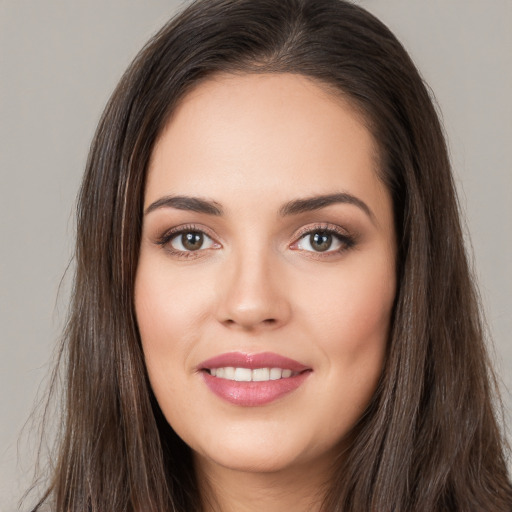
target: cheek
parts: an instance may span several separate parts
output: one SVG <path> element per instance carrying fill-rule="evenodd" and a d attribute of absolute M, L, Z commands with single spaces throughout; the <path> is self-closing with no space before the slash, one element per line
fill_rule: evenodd
<path fill-rule="evenodd" d="M 190 402 L 182 399 L 186 394 L 188 376 L 193 374 L 193 366 L 189 364 L 191 348 L 198 337 L 198 316 L 201 310 L 201 288 L 197 288 L 191 293 L 191 287 L 179 282 L 176 277 L 169 275 L 169 269 L 154 260 L 149 261 L 141 257 L 135 283 L 135 308 L 146 366 L 152 389 L 161 408 L 169 423 L 174 424 L 173 411 L 179 410 L 182 415 L 194 417 Z"/>
<path fill-rule="evenodd" d="M 156 260 L 148 264 L 142 256 L 138 269 L 135 284 L 135 307 L 138 325 L 146 364 L 150 380 L 157 399 L 161 389 L 171 391 L 175 386 L 173 377 L 176 373 L 176 365 L 186 359 L 189 351 L 190 340 L 194 335 L 194 312 L 198 302 L 198 296 L 195 292 L 193 301 L 191 294 L 179 293 L 180 287 L 172 285 L 174 278 Z"/>
<path fill-rule="evenodd" d="M 197 336 L 198 325 L 201 325 L 200 318 L 204 316 L 207 305 L 210 301 L 209 292 L 210 287 L 201 285 L 204 281 L 200 275 L 191 280 L 187 273 L 171 272 L 165 263 L 160 265 L 158 261 L 150 263 L 141 258 L 135 283 L 135 307 L 140 334 L 144 345 L 145 352 L 170 350 L 179 352 L 191 342 L 190 338 Z"/>
<path fill-rule="evenodd" d="M 354 264 L 341 265 L 338 273 L 313 276 L 302 290 L 296 290 L 297 300 L 301 300 L 302 317 L 310 321 L 310 328 L 324 332 L 323 340 L 329 341 L 326 351 L 332 352 L 343 351 L 349 354 L 370 349 L 387 338 L 396 289 L 393 260 L 383 256 L 378 265 L 375 264 L 375 258 L 354 258 Z"/>
<path fill-rule="evenodd" d="M 318 286 L 315 293 L 310 294 L 307 302 L 302 302 L 303 327 L 308 333 L 309 338 L 315 340 L 326 366 L 328 377 L 324 391 L 344 414 L 339 416 L 333 416 L 333 422 L 342 421 L 355 422 L 367 405 L 374 392 L 381 374 L 389 336 L 391 318 L 395 294 L 395 279 L 392 263 L 378 267 L 370 265 L 356 268 L 347 266 L 335 276 L 324 282 L 325 286 Z M 317 276 L 316 285 L 322 284 L 321 276 Z M 304 290 L 301 294 L 297 289 L 297 296 L 304 296 Z M 323 289 L 322 294 L 317 289 Z"/>

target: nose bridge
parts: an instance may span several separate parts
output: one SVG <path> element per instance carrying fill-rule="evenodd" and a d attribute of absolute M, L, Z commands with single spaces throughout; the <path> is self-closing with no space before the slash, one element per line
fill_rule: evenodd
<path fill-rule="evenodd" d="M 290 314 L 290 305 L 285 293 L 285 288 L 282 281 L 282 274 L 279 269 L 279 257 L 268 247 L 256 246 L 250 242 L 234 248 L 226 263 L 227 269 L 219 287 L 219 320 L 226 325 L 237 326 L 244 329 L 250 329 L 275 327 L 286 322 Z"/>

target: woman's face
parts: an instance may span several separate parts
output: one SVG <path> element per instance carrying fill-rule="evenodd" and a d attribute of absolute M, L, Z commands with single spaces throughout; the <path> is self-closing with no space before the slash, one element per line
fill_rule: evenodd
<path fill-rule="evenodd" d="M 340 442 L 359 419 L 374 392 L 382 369 L 395 293 L 395 241 L 390 194 L 377 176 L 378 162 L 374 140 L 350 105 L 310 80 L 295 74 L 218 76 L 198 86 L 180 103 L 153 150 L 145 191 L 142 242 L 135 286 L 135 306 L 150 383 L 163 413 L 178 435 L 194 450 L 197 462 L 244 471 L 274 471 L 305 465 L 310 469 L 333 461 Z"/>

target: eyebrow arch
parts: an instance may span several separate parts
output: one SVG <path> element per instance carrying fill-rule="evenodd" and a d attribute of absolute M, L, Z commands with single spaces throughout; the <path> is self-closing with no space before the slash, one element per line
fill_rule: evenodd
<path fill-rule="evenodd" d="M 375 217 L 372 211 L 364 201 L 348 193 L 336 193 L 334 194 L 320 195 L 307 198 L 294 200 L 287 203 L 281 208 L 279 212 L 281 216 L 297 215 L 298 214 L 318 210 L 337 203 L 351 204 L 361 209 L 373 221 L 375 221 Z"/>
<path fill-rule="evenodd" d="M 289 216 L 321 209 L 331 205 L 339 203 L 350 204 L 356 206 L 369 216 L 372 221 L 376 221 L 373 213 L 366 203 L 353 195 L 346 193 L 336 193 L 334 194 L 320 195 L 302 199 L 293 200 L 285 204 L 280 208 L 279 213 L 282 216 Z M 185 196 L 165 196 L 155 201 L 147 207 L 144 213 L 146 215 L 155 210 L 166 207 L 218 216 L 223 215 L 223 211 L 220 205 L 214 201 L 201 198 Z"/>
<path fill-rule="evenodd" d="M 182 210 L 192 211 L 205 214 L 219 216 L 223 214 L 222 209 L 219 204 L 214 201 L 195 197 L 181 196 L 165 196 L 155 201 L 147 207 L 144 213 L 146 215 L 157 209 L 167 207 Z"/>

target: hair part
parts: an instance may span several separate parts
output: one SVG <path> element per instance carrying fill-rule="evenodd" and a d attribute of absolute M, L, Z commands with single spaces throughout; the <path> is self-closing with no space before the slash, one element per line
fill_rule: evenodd
<path fill-rule="evenodd" d="M 477 298 L 464 249 L 457 203 L 443 132 L 427 88 L 403 47 L 383 24 L 363 9 L 343 0 L 196 0 L 149 41 L 124 75 L 108 103 L 93 140 L 78 203 L 75 286 L 63 348 L 67 366 L 65 423 L 55 471 L 46 496 L 56 512 L 121 510 L 132 511 L 201 511 L 201 503 L 189 448 L 179 439 L 162 415 L 148 382 L 132 299 L 140 244 L 145 176 L 155 142 L 179 101 L 195 86 L 219 73 L 292 73 L 304 75 L 349 100 L 364 119 L 379 148 L 379 174 L 392 194 L 398 246 L 397 293 L 384 371 L 372 401 L 351 434 L 350 448 L 341 454 L 323 509 L 334 512 L 379 511 L 511 510 L 512 490 L 507 474 L 503 438 L 498 427 L 492 401 L 497 391 L 487 357 Z"/>

